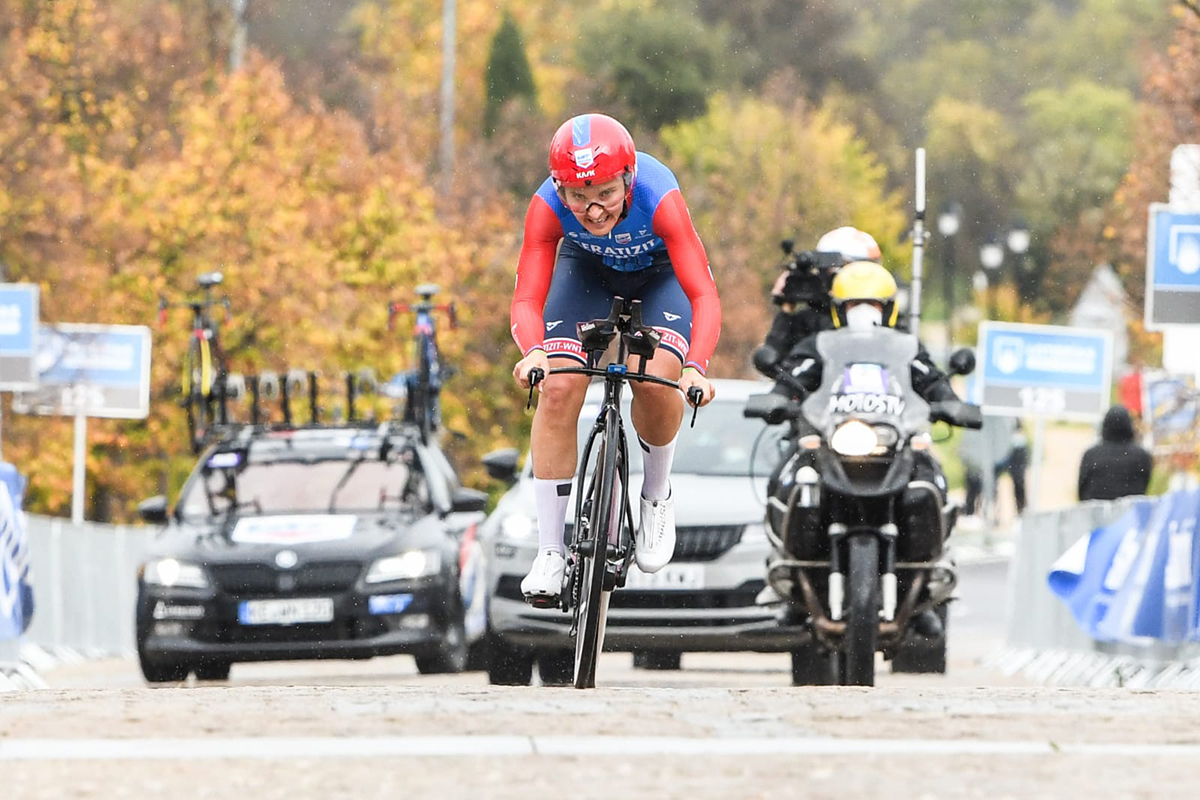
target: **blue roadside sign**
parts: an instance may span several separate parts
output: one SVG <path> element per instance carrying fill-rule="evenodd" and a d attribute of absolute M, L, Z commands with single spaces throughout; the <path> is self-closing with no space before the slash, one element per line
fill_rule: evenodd
<path fill-rule="evenodd" d="M 39 287 L 34 284 L 0 284 L 0 391 L 29 390 L 37 387 L 35 357 L 39 324 Z"/>
<path fill-rule="evenodd" d="M 1091 420 L 1101 417 L 1110 404 L 1112 373 L 1112 336 L 1110 332 L 1062 326 L 993 322 L 983 322 L 979 329 L 979 349 L 983 355 L 979 378 L 979 401 L 986 413 L 1054 418 Z"/>
<path fill-rule="evenodd" d="M 149 328 L 140 326 L 75 324 L 41 326 L 36 357 L 39 385 L 37 391 L 14 394 L 13 409 L 20 413 L 73 416 L 79 413 L 94 417 L 125 418 L 146 418 L 149 413 L 149 397 L 151 342 Z"/>
<path fill-rule="evenodd" d="M 1147 277 L 1145 297 L 1145 327 L 1151 330 L 1177 325 L 1200 325 L 1200 211 L 1182 212 L 1165 204 L 1150 204 L 1147 244 Z"/>

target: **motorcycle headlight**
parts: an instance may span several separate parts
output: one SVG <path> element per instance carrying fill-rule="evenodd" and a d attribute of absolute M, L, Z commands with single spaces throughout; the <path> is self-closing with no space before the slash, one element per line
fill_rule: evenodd
<path fill-rule="evenodd" d="M 872 427 L 861 421 L 852 419 L 845 422 L 837 427 L 830 439 L 830 447 L 839 454 L 845 456 L 864 456 L 870 454 L 879 444 L 878 435 Z"/>
<path fill-rule="evenodd" d="M 441 556 L 439 551 L 431 549 L 408 550 L 396 555 L 381 558 L 372 563 L 364 581 L 369 584 L 397 580 L 418 578 L 439 573 L 441 566 Z"/>
<path fill-rule="evenodd" d="M 510 540 L 524 540 L 538 536 L 536 521 L 531 517 L 523 513 L 517 512 L 506 516 L 500 521 L 499 532 L 501 537 Z"/>
<path fill-rule="evenodd" d="M 209 588 L 210 584 L 204 569 L 199 565 L 186 562 L 182 562 L 172 558 L 154 559 L 143 566 L 142 573 L 142 580 L 147 584 L 171 588 L 176 587 L 202 589 Z"/>

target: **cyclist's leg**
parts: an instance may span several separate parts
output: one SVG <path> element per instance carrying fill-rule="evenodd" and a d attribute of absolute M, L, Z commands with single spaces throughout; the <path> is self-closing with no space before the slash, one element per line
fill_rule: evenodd
<path fill-rule="evenodd" d="M 638 565 L 643 571 L 652 572 L 662 568 L 671 558 L 675 546 L 674 501 L 670 491 L 669 475 L 673 461 L 675 440 L 684 414 L 684 401 L 678 390 L 652 384 L 634 383 L 631 417 L 643 451 L 644 477 L 641 494 L 640 517 L 636 552 Z M 653 326 L 663 335 L 660 348 L 647 366 L 647 373 L 671 380 L 678 380 L 686 354 L 691 323 L 691 304 L 671 269 L 657 271 L 633 296 L 641 298 L 643 322 Z"/>
<path fill-rule="evenodd" d="M 531 598 L 557 595 L 561 590 L 562 575 L 565 567 L 563 534 L 570 492 L 578 457 L 577 426 L 588 383 L 587 376 L 550 374 L 540 386 L 540 394 L 532 425 L 531 440 L 535 501 L 538 511 L 539 554 L 522 585 L 522 591 Z M 564 246 L 560 253 L 543 313 L 546 326 L 545 345 L 552 368 L 584 365 L 586 358 L 576 332 L 576 322 L 607 316 L 611 308 L 612 294 L 597 280 L 595 267 L 586 256 Z"/>

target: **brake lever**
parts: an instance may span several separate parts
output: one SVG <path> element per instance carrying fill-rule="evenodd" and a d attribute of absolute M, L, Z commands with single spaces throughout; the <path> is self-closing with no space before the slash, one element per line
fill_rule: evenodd
<path fill-rule="evenodd" d="M 529 393 L 527 403 L 527 410 L 532 407 L 535 386 L 544 379 L 546 373 L 540 368 L 536 367 L 530 370 L 528 378 L 529 380 Z"/>
<path fill-rule="evenodd" d="M 694 428 L 695 423 L 700 403 L 703 398 L 703 392 L 699 386 L 693 386 L 687 390 L 687 397 L 693 406 L 693 414 L 690 427 Z"/>

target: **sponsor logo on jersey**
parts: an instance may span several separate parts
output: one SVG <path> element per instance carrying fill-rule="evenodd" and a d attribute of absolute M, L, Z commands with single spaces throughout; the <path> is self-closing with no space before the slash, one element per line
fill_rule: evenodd
<path fill-rule="evenodd" d="M 608 246 L 590 243 L 580 240 L 579 246 L 597 255 L 618 258 L 631 258 L 644 253 L 650 252 L 654 246 L 655 242 L 649 242 L 623 247 Z"/>
<path fill-rule="evenodd" d="M 632 235 L 628 233 L 619 233 L 614 236 L 615 241 L 619 244 L 629 244 L 632 240 Z"/>
<path fill-rule="evenodd" d="M 577 167 L 581 169 L 585 169 L 591 166 L 594 162 L 593 149 L 589 147 L 575 150 L 574 155 L 574 159 Z M 583 176 L 577 174 L 578 178 Z"/>
<path fill-rule="evenodd" d="M 664 318 L 671 323 L 680 319 L 682 315 L 664 311 L 663 314 Z"/>
<path fill-rule="evenodd" d="M 562 320 L 553 320 L 545 323 L 545 327 L 547 332 L 552 331 L 558 326 L 562 323 Z"/>
<path fill-rule="evenodd" d="M 830 397 L 829 404 L 829 409 L 831 413 L 850 414 L 857 413 L 899 415 L 904 411 L 905 403 L 901 398 L 893 395 L 860 393 Z"/>

